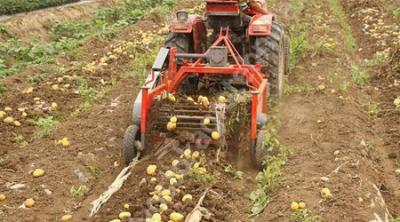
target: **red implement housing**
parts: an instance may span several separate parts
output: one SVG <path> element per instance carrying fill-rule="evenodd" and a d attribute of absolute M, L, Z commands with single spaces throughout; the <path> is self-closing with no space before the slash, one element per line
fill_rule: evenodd
<path fill-rule="evenodd" d="M 267 78 L 261 73 L 258 66 L 244 64 L 244 60 L 239 54 L 229 38 L 229 31 L 224 34 L 221 34 L 212 46 L 218 46 L 222 45 L 226 46 L 230 55 L 235 63 L 224 67 L 213 67 L 203 63 L 203 59 L 201 58 L 197 59 L 194 63 L 183 63 L 178 70 L 177 68 L 176 59 L 176 49 L 172 48 L 169 54 L 169 68 L 163 76 L 162 83 L 154 89 L 150 89 L 145 86 L 142 89 L 142 104 L 141 129 L 140 131 L 144 137 L 145 132 L 146 134 L 149 110 L 153 102 L 154 97 L 158 96 L 165 92 L 172 93 L 176 92 L 182 81 L 189 75 L 193 73 L 208 75 L 242 75 L 246 79 L 246 84 L 252 91 L 253 95 L 251 113 L 251 129 L 250 136 L 251 140 L 256 140 L 257 134 L 257 114 L 262 113 L 266 114 L 267 110 L 267 106 L 268 90 L 267 86 L 268 82 Z M 206 56 L 209 50 L 204 53 Z"/>

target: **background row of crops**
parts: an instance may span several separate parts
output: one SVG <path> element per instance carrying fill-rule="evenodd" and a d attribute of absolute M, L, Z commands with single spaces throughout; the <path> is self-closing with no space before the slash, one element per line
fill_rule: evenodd
<path fill-rule="evenodd" d="M 0 15 L 8 15 L 17 13 L 26 12 L 38 9 L 62 5 L 68 3 L 77 2 L 81 0 L 0 0 Z"/>

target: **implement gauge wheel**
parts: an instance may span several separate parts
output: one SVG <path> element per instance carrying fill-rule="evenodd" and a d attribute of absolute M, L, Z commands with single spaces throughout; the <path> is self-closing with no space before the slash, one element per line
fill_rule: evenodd
<path fill-rule="evenodd" d="M 130 125 L 126 130 L 124 135 L 122 148 L 121 153 L 121 162 L 124 166 L 128 166 L 131 162 L 137 155 L 138 151 L 136 145 L 136 144 L 141 142 L 137 139 L 140 138 L 139 127 L 136 125 Z"/>

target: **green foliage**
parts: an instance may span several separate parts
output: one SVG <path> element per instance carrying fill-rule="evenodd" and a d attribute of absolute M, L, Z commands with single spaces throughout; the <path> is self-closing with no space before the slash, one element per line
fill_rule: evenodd
<path fill-rule="evenodd" d="M 232 165 L 228 164 L 222 164 L 223 167 L 225 172 L 229 174 L 235 179 L 241 179 L 239 180 L 243 179 L 243 177 L 244 173 L 242 171 L 238 171 L 234 169 Z"/>
<path fill-rule="evenodd" d="M 4 94 L 3 93 L 6 91 L 6 87 L 2 81 L 0 81 L 0 96 Z"/>
<path fill-rule="evenodd" d="M 215 180 L 215 176 L 209 173 L 206 169 L 202 167 L 197 167 L 199 168 L 190 168 L 188 175 L 196 180 L 200 182 L 207 183 Z"/>
<path fill-rule="evenodd" d="M 370 116 L 375 117 L 378 115 L 379 111 L 379 104 L 378 104 L 374 102 L 369 102 L 363 105 L 367 110 L 367 111 Z"/>
<path fill-rule="evenodd" d="M 22 12 L 26 12 L 38 9 L 50 7 L 79 1 L 80 0 L 1 0 L 0 5 L 0 15 L 9 14 L 13 14 Z"/>
<path fill-rule="evenodd" d="M 37 120 L 28 120 L 30 123 L 36 126 L 36 132 L 34 133 L 34 137 L 37 138 L 41 138 L 48 135 L 56 124 L 59 122 L 55 120 L 53 116 L 50 116 L 46 118 L 40 118 Z"/>
<path fill-rule="evenodd" d="M 291 26 L 289 31 L 291 40 L 290 51 L 290 60 L 289 65 L 291 69 L 295 67 L 299 62 L 300 58 L 306 55 L 306 54 L 311 48 L 309 41 L 309 34 L 308 36 L 309 31 L 310 23 L 304 21 L 302 22 L 296 23 L 292 26 Z"/>
<path fill-rule="evenodd" d="M 263 211 L 269 202 L 269 198 L 265 190 L 260 188 L 254 191 L 249 195 L 249 199 L 250 199 L 252 203 L 252 207 L 250 211 L 250 216 L 255 216 L 263 212 Z"/>
<path fill-rule="evenodd" d="M 50 36 L 53 40 L 58 41 L 59 41 L 64 38 L 75 39 L 82 39 L 88 35 L 89 24 L 87 22 L 81 21 L 62 21 L 53 27 L 50 32 Z"/>
<path fill-rule="evenodd" d="M 344 44 L 346 48 L 347 52 L 351 53 L 353 50 L 356 44 L 355 45 L 355 40 L 352 34 L 352 30 L 348 22 L 346 21 L 348 20 L 346 15 L 342 7 L 339 2 L 340 1 L 334 0 L 328 0 L 329 5 L 337 21 L 341 27 L 341 31 L 343 35 Z"/>
<path fill-rule="evenodd" d="M 281 171 L 282 167 L 286 164 L 289 152 L 285 146 L 281 145 L 279 141 L 276 136 L 276 131 L 270 124 L 266 129 L 268 133 L 263 142 L 267 146 L 272 150 L 278 150 L 279 154 L 272 156 L 266 155 L 263 163 L 264 167 L 262 171 L 257 174 L 256 179 L 258 189 L 254 191 L 250 194 L 250 199 L 252 202 L 251 216 L 254 216 L 262 212 L 264 208 L 265 208 L 269 201 L 269 196 L 268 194 L 276 191 L 280 188 L 281 184 Z"/>
<path fill-rule="evenodd" d="M 102 97 L 104 94 L 104 92 L 102 92 L 90 87 L 89 84 L 89 79 L 85 77 L 80 77 L 76 79 L 77 83 L 77 87 L 80 97 L 86 102 L 91 102 L 98 98 Z"/>
<path fill-rule="evenodd" d="M 364 86 L 367 82 L 369 77 L 368 73 L 364 70 L 362 69 L 358 66 L 354 64 L 352 65 L 351 66 L 351 70 L 350 70 L 353 81 L 359 86 Z"/>
<path fill-rule="evenodd" d="M 88 170 L 92 173 L 92 175 L 96 177 L 100 174 L 101 170 L 96 164 L 91 164 L 86 166 Z"/>
<path fill-rule="evenodd" d="M 8 162 L 9 158 L 7 155 L 0 155 L 0 166 L 6 164 Z"/>
<path fill-rule="evenodd" d="M 298 211 L 297 211 L 290 216 L 290 218 L 285 222 L 318 222 L 322 221 L 320 216 L 313 216 L 311 212 L 307 209 L 303 209 Z"/>
<path fill-rule="evenodd" d="M 89 188 L 87 186 L 83 185 L 82 185 L 77 188 L 74 186 L 73 185 L 70 189 L 70 194 L 74 197 L 82 197 L 86 195 L 89 191 Z"/>

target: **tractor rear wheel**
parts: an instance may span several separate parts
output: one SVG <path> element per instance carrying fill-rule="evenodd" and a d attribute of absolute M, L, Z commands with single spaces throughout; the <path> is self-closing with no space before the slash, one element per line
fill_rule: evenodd
<path fill-rule="evenodd" d="M 131 125 L 126 129 L 125 134 L 123 140 L 123 142 L 121 154 L 121 163 L 125 166 L 129 165 L 132 160 L 137 156 L 137 152 L 136 143 L 139 137 L 139 127 L 136 125 Z"/>
<path fill-rule="evenodd" d="M 266 155 L 268 154 L 269 148 L 265 143 L 265 138 L 267 135 L 267 131 L 265 130 L 260 130 L 257 135 L 257 140 L 255 146 L 252 151 L 253 158 L 252 158 L 257 168 L 261 170 L 263 167 L 263 163 Z"/>
<path fill-rule="evenodd" d="M 171 32 L 167 35 L 165 43 L 165 47 L 170 48 L 174 47 L 177 49 L 177 53 L 189 53 L 190 51 L 190 40 L 188 36 L 188 35 L 180 33 L 175 33 Z"/>
<path fill-rule="evenodd" d="M 285 46 L 285 39 L 284 30 L 282 26 L 275 22 L 273 22 L 272 27 L 272 33 L 268 36 L 256 37 L 254 42 L 255 52 L 255 61 L 260 63 L 260 64 L 264 65 L 263 72 L 270 75 L 269 81 L 270 85 L 270 91 L 271 95 L 280 98 L 283 94 L 283 90 L 284 76 L 287 71 L 288 56 L 287 49 L 288 46 Z"/>

